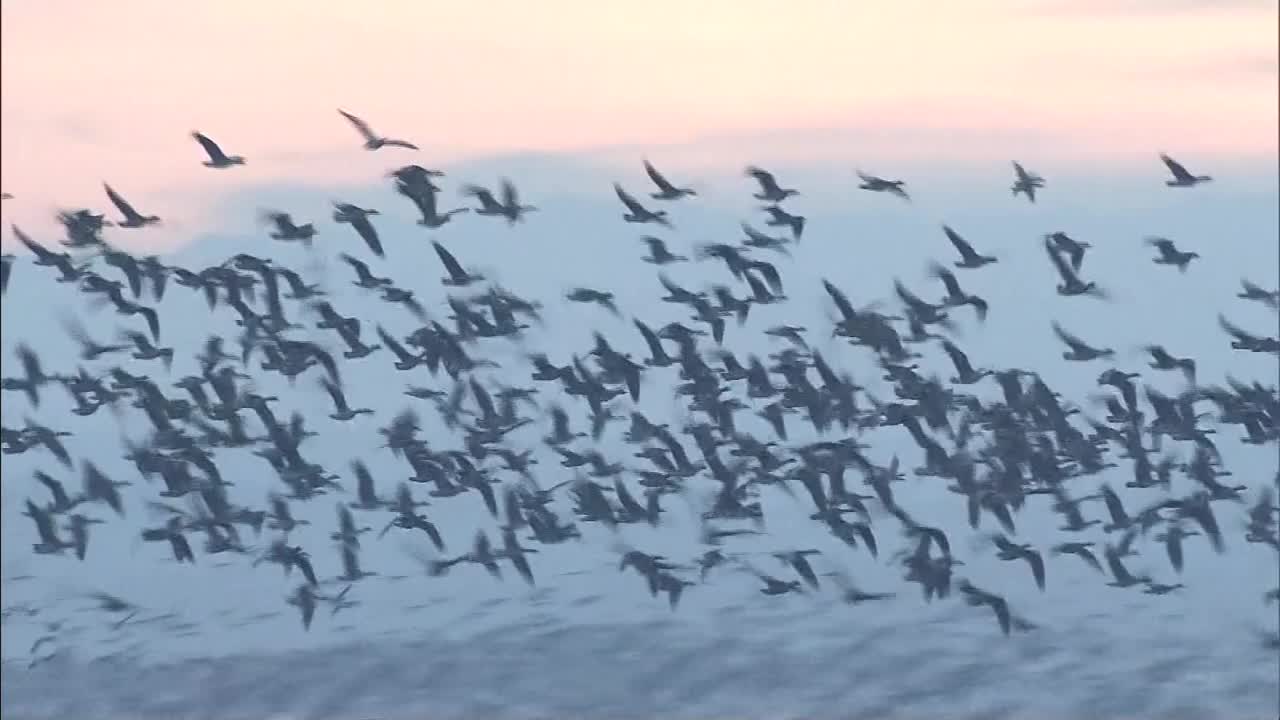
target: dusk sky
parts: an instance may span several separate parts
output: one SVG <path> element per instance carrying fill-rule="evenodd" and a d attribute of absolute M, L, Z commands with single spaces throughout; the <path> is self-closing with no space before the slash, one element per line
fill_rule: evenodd
<path fill-rule="evenodd" d="M 441 168 L 516 153 L 558 153 L 581 164 L 609 167 L 648 154 L 668 168 L 696 170 L 707 179 L 738 174 L 745 162 L 806 165 L 845 172 L 872 163 L 885 174 L 981 167 L 1003 175 L 1015 157 L 1049 175 L 1103 171 L 1163 173 L 1154 156 L 1164 150 L 1221 174 L 1259 171 L 1273 187 L 1277 142 L 1277 12 L 1275 2 L 1171 0 L 976 0 L 966 3 L 805 1 L 786 8 L 756 0 L 634 4 L 563 0 L 540 3 L 493 0 L 480 11 L 463 3 L 386 1 L 372 8 L 350 3 L 230 0 L 213 4 L 3 0 L 2 164 L 4 190 L 19 197 L 4 204 L 5 221 L 50 230 L 53 207 L 102 205 L 100 182 L 107 179 L 140 206 L 194 210 L 216 206 L 229 187 L 226 175 L 204 171 L 189 132 L 198 128 L 250 161 L 235 177 L 240 185 L 280 180 L 321 184 L 378 177 L 388 166 L 388 155 L 355 153 L 359 139 L 335 111 L 339 106 L 363 116 L 380 132 L 413 140 L 424 148 L 416 161 Z"/>
<path fill-rule="evenodd" d="M 138 299 L 156 309 L 174 365 L 119 353 L 86 361 L 65 326 L 72 317 L 99 343 L 144 326 L 32 262 L 10 225 L 61 253 L 57 210 L 87 208 L 118 218 L 101 185 L 109 183 L 159 226 L 105 229 L 104 242 L 194 272 L 249 252 L 306 277 L 341 314 L 361 320 L 364 340 L 402 338 L 423 321 L 355 284 L 339 254 L 359 256 L 446 325 L 453 301 L 492 283 L 543 305 L 542 320 L 515 338 L 477 340 L 473 354 L 498 363 L 471 376 L 495 389 L 530 386 L 529 354 L 586 360 L 597 333 L 637 359 L 649 353 L 633 323 L 691 322 L 688 307 L 661 301 L 660 271 L 688 289 L 747 292 L 722 263 L 697 256 L 704 242 L 741 242 L 744 222 L 771 233 L 744 167 L 758 164 L 801 193 L 785 203 L 808 224 L 782 251 L 755 250 L 785 277 L 786 302 L 756 302 L 718 345 L 744 359 L 781 350 L 769 326 L 802 325 L 810 346 L 865 390 L 864 408 L 900 397 L 872 352 L 834 336 L 829 280 L 858 307 L 900 311 L 896 283 L 935 303 L 944 290 L 929 264 L 956 262 L 944 223 L 1000 262 L 955 273 L 992 308 L 989 319 L 955 306 L 946 332 L 979 368 L 1031 370 L 1087 420 L 1105 415 L 1098 375 L 1108 367 L 1141 372 L 1143 385 L 1174 397 L 1192 388 L 1182 373 L 1154 370 L 1145 343 L 1196 359 L 1196 383 L 1276 382 L 1276 357 L 1233 349 L 1218 317 L 1274 337 L 1277 312 L 1237 297 L 1244 277 L 1272 291 L 1280 284 L 1279 12 L 1275 0 L 646 0 L 331 1 L 327 0 L 0 0 L 0 186 L 0 244 L 17 256 L 4 298 L 3 376 L 18 376 L 18 344 L 31 345 L 49 373 L 147 372 L 174 399 L 177 379 L 201 373 L 195 350 L 214 334 L 237 344 L 236 312 L 172 281 L 165 296 Z M 48 498 L 36 470 L 78 489 L 81 472 L 38 451 L 6 453 L 0 495 L 5 603 L 40 605 L 43 615 L 6 624 L 0 662 L 26 665 L 53 617 L 75 618 L 55 652 L 116 662 L 6 670 L 2 714 L 59 717 L 178 717 L 138 711 L 136 696 L 217 694 L 217 717 L 271 717 L 288 703 L 332 703 L 308 717 L 391 717 L 374 706 L 416 691 L 432 717 L 505 717 L 489 707 L 451 716 L 441 698 L 513 701 L 486 684 L 508 676 L 581 697 L 546 705 L 546 717 L 645 717 L 643 706 L 605 704 L 642 696 L 675 708 L 664 682 L 720 703 L 660 717 L 825 716 L 783 708 L 760 688 L 809 683 L 823 712 L 847 712 L 851 696 L 867 716 L 972 717 L 1155 717 L 1152 702 L 1186 709 L 1232 697 L 1231 717 L 1260 717 L 1275 676 L 1254 636 L 1276 617 L 1259 599 L 1278 582 L 1272 549 L 1243 539 L 1245 505 L 1218 503 L 1229 552 L 1190 540 L 1185 569 L 1169 569 L 1162 548 L 1148 540 L 1129 567 L 1187 587 L 1167 598 L 1116 589 L 1085 563 L 1054 558 L 1047 592 L 988 550 L 955 494 L 917 472 L 925 458 L 905 430 L 867 426 L 855 433 L 878 465 L 900 459 L 907 478 L 894 493 L 919 521 L 950 533 L 974 583 L 994 590 L 1041 629 L 1001 640 L 989 614 L 956 602 L 928 604 L 902 581 L 897 552 L 909 545 L 880 512 L 881 556 L 851 550 L 809 517 L 808 500 L 762 483 L 769 528 L 733 544 L 774 572 L 786 570 L 768 553 L 817 547 L 828 567 L 900 596 L 878 610 L 840 608 L 831 582 L 808 598 L 761 598 L 758 578 L 736 570 L 694 588 L 676 613 L 618 567 L 618 551 L 632 546 L 690 563 L 700 549 L 704 478 L 665 502 L 661 527 L 598 528 L 536 557 L 537 588 L 462 566 L 446 579 L 424 576 L 417 534 L 367 538 L 361 562 L 381 576 L 354 589 L 361 608 L 319 618 L 308 633 L 284 599 L 298 576 L 198 549 L 199 564 L 181 565 L 137 532 L 156 521 L 157 484 L 142 479 L 121 448 L 153 436 L 150 416 L 125 405 L 78 418 L 71 395 L 51 384 L 38 407 L 18 392 L 3 393 L 4 427 L 39 421 L 68 432 L 71 455 L 130 485 L 125 519 L 103 510 L 86 560 L 36 556 L 25 500 Z M 448 390 L 447 376 L 394 369 L 390 351 L 341 361 L 344 393 L 371 413 L 341 424 L 313 372 L 291 384 L 244 354 L 242 389 L 279 399 L 278 418 L 297 412 L 317 434 L 306 455 L 353 487 L 351 461 L 365 462 L 388 498 L 410 469 L 376 432 L 404 407 L 420 410 L 433 449 L 463 447 L 461 434 L 404 391 L 409 383 Z M 410 162 L 442 171 L 440 209 L 477 206 L 460 188 L 510 178 L 535 211 L 519 224 L 471 213 L 429 231 L 386 174 Z M 540 384 L 538 406 L 508 447 L 535 450 L 543 487 L 574 477 L 542 440 L 552 403 L 573 410 L 573 430 L 589 427 L 577 399 Z M 480 632 L 544 620 L 607 639 L 590 644 L 552 635 L 518 671 L 506 672 Z M 258 452 L 220 447 L 217 460 L 236 504 L 256 508 L 282 487 Z M 302 657 L 229 673 L 122 681 L 134 664 L 295 651 Z M 1239 443 L 1241 428 L 1206 417 L 1233 477 L 1253 490 L 1276 475 L 1275 445 Z M 337 587 L 333 496 L 292 507 L 311 523 L 287 536 L 312 552 L 326 588 Z M 1042 238 L 1058 230 L 1091 245 L 1081 276 L 1110 297 L 1063 297 Z M 695 416 L 673 391 L 679 368 L 646 368 L 644 397 L 614 403 L 676 428 Z M 476 492 L 455 500 L 432 496 L 431 516 L 459 553 L 480 528 L 500 537 Z M 85 597 L 96 590 L 127 597 L 183 625 L 102 625 Z M 1127 488 L 1133 463 L 1112 449 L 1116 469 L 1073 480 L 1075 497 L 1106 481 L 1136 510 L 1156 491 Z M 1065 538 L 1043 498 L 1027 502 L 1018 538 L 1045 550 Z M 335 200 L 374 209 L 385 257 L 333 218 Z M 668 213 L 672 228 L 624 222 L 613 182 Z M 263 209 L 316 224 L 313 247 L 269 239 Z M 316 325 L 303 301 L 288 301 L 295 334 L 337 354 L 346 341 Z M 445 284 L 433 240 L 486 279 L 469 290 Z M 339 108 L 365 118 L 376 132 L 421 146 L 368 151 Z M 938 342 L 919 342 L 920 375 L 946 380 L 958 372 Z M 697 196 L 652 202 L 643 157 Z M 1053 323 L 1114 355 L 1069 363 Z M 190 134 L 198 129 L 248 164 L 215 171 Z M 619 422 L 588 446 L 638 469 Z M 1199 254 L 1185 271 L 1154 263 L 1153 235 Z M 858 189 L 857 170 L 906 182 L 911 200 Z M 690 260 L 658 269 L 640 262 L 650 233 Z M 1014 160 L 1046 180 L 1034 203 L 1011 193 Z M 766 439 L 765 398 L 747 397 L 739 429 Z M 611 291 L 618 311 L 560 299 L 575 286 Z M 1163 152 L 1212 182 L 1169 188 Z M 779 445 L 787 453 L 824 437 L 796 417 Z M 297 668 L 328 662 L 324 689 L 302 693 Z M 648 651 L 591 628 L 604 624 L 644 636 Z M 984 403 L 1003 400 L 995 382 L 966 385 Z M 1189 460 L 1191 444 L 1167 439 L 1161 458 Z M 104 260 L 73 250 L 107 279 L 123 277 Z M 715 644 L 746 629 L 760 648 Z M 375 536 L 390 516 L 361 510 Z M 1098 549 L 1119 535 L 1095 527 Z M 275 535 L 252 537 L 255 556 Z"/>

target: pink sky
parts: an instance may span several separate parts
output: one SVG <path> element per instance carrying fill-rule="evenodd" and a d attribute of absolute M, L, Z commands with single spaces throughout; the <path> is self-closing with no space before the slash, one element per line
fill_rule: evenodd
<path fill-rule="evenodd" d="M 1088 152 L 1148 158 L 1160 149 L 1194 157 L 1272 155 L 1277 151 L 1276 4 L 1204 1 L 1212 11 L 1146 12 L 1116 8 L 1189 6 L 1190 0 L 1046 3 L 1069 11 L 1039 12 L 1035 0 L 900 0 L 890 3 L 843 0 L 806 0 L 785 5 L 761 0 L 649 0 L 641 4 L 587 0 L 492 0 L 481 4 L 411 0 L 364 3 L 281 0 L 221 0 L 201 4 L 163 0 L 2 0 L 1 182 L 29 208 L 45 213 L 55 204 L 100 206 L 103 178 L 137 199 L 168 192 L 215 192 L 230 186 L 226 174 L 201 170 L 199 149 L 186 134 L 197 127 L 250 160 L 238 181 L 304 177 L 318 182 L 385 170 L 387 156 L 358 152 L 358 138 L 334 111 L 341 106 L 367 118 L 379 131 L 415 140 L 425 148 L 418 161 L 431 166 L 512 150 L 580 151 L 608 158 L 610 149 L 664 148 L 665 164 L 680 164 L 682 156 L 738 171 L 751 148 L 766 143 L 770 156 L 903 155 L 945 151 L 948 157 L 989 154 L 1005 159 L 1027 151 L 1068 161 Z M 1026 137 L 1028 127 L 1048 132 L 1053 143 Z M 858 138 L 874 137 L 874 149 L 852 147 Z M 6 220 L 23 212 L 6 200 Z M 844 131 L 855 141 L 833 142 Z"/>

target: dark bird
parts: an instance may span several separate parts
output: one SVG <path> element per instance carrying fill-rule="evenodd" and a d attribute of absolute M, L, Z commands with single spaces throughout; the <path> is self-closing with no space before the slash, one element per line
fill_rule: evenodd
<path fill-rule="evenodd" d="M 911 199 L 905 189 L 905 182 L 901 180 L 888 180 L 858 171 L 857 173 L 861 181 L 859 189 L 875 192 L 887 192 L 897 196 L 909 202 Z"/>
<path fill-rule="evenodd" d="M 1067 345 L 1070 349 L 1063 353 L 1063 358 L 1067 360 L 1085 362 L 1101 358 L 1107 358 L 1115 356 L 1115 350 L 1108 348 L 1095 348 L 1064 329 L 1055 321 L 1051 325 L 1054 332 L 1060 341 Z"/>
<path fill-rule="evenodd" d="M 949 240 L 961 256 L 961 260 L 955 263 L 956 267 L 965 268 L 979 268 L 988 264 L 998 262 L 996 257 L 978 254 L 969 243 L 949 226 L 943 225 L 943 231 Z"/>
<path fill-rule="evenodd" d="M 312 223 L 297 224 L 289 213 L 271 210 L 262 212 L 262 219 L 274 225 L 275 229 L 270 234 L 271 238 L 283 241 L 300 241 L 309 245 L 318 231 Z"/>
<path fill-rule="evenodd" d="M 153 215 L 145 216 L 141 214 L 109 185 L 104 182 L 103 186 L 108 197 L 122 215 L 123 219 L 115 224 L 119 227 L 126 228 L 138 228 L 159 223 L 161 218 Z"/>
<path fill-rule="evenodd" d="M 671 253 L 662 239 L 651 236 L 645 236 L 640 239 L 648 246 L 649 254 L 641 259 L 646 262 L 660 266 L 678 262 L 683 262 L 688 260 L 687 256 L 678 255 Z"/>
<path fill-rule="evenodd" d="M 1012 189 L 1012 194 L 1016 197 L 1020 192 L 1026 195 L 1028 199 L 1031 203 L 1035 203 L 1036 195 L 1037 190 L 1044 187 L 1045 183 L 1044 179 L 1038 175 L 1026 171 L 1017 161 L 1012 162 L 1016 177 Z"/>
<path fill-rule="evenodd" d="M 510 226 L 521 221 L 526 213 L 539 210 L 536 206 L 523 204 L 519 202 L 517 190 L 511 181 L 504 179 L 501 184 L 503 198 L 500 203 L 491 191 L 478 185 L 466 185 L 461 191 L 463 195 L 475 198 L 480 204 L 479 208 L 474 209 L 475 215 L 488 216 L 497 216 L 506 218 Z"/>
<path fill-rule="evenodd" d="M 1060 251 L 1051 240 L 1047 239 L 1045 243 L 1046 250 L 1052 263 L 1059 274 L 1061 281 L 1057 286 L 1057 291 L 1060 295 L 1067 296 L 1089 295 L 1105 299 L 1107 294 L 1093 282 L 1083 282 L 1078 275 L 1076 267 L 1064 260 Z"/>
<path fill-rule="evenodd" d="M 1192 175 L 1183 165 L 1166 154 L 1161 153 L 1160 158 L 1174 178 L 1166 181 L 1166 185 L 1172 187 L 1191 187 L 1201 183 L 1212 181 L 1213 177 L 1205 175 Z"/>
<path fill-rule="evenodd" d="M 1194 251 L 1186 252 L 1178 250 L 1173 241 L 1165 238 L 1154 237 L 1146 239 L 1146 244 L 1154 246 L 1160 254 L 1152 261 L 1157 264 L 1176 266 L 1181 272 L 1185 272 L 1187 267 L 1192 260 L 1201 257 Z"/>
<path fill-rule="evenodd" d="M 686 196 L 697 196 L 696 192 L 689 188 L 675 186 L 646 159 L 643 162 L 646 173 L 657 188 L 658 192 L 650 193 L 651 198 L 661 200 L 677 200 Z"/>
<path fill-rule="evenodd" d="M 752 196 L 765 202 L 778 203 L 789 197 L 799 195 L 799 190 L 785 189 L 780 186 L 772 173 L 755 166 L 751 166 L 746 169 L 746 175 L 756 180 L 760 187 L 759 191 Z"/>
<path fill-rule="evenodd" d="M 217 168 L 225 168 L 237 165 L 245 165 L 245 159 L 239 155 L 229 156 L 211 139 L 198 131 L 194 131 L 190 134 L 203 148 L 209 159 L 203 163 L 206 167 Z"/>
<path fill-rule="evenodd" d="M 349 224 L 353 227 L 369 248 L 377 257 L 384 257 L 383 247 L 376 230 L 369 219 L 370 215 L 378 215 L 379 211 L 375 209 L 367 209 L 348 203 L 342 203 L 335 201 L 333 217 L 334 222 Z"/>
<path fill-rule="evenodd" d="M 448 250 L 438 242 L 432 243 L 434 249 L 449 275 L 441 281 L 447 286 L 464 287 L 485 278 L 481 276 L 468 273 Z"/>
<path fill-rule="evenodd" d="M 364 139 L 364 148 L 371 151 L 386 147 L 398 147 L 417 150 L 418 146 L 403 140 L 389 138 L 377 135 L 364 120 L 339 108 L 338 112 L 351 123 Z"/>
<path fill-rule="evenodd" d="M 623 219 L 630 223 L 657 223 L 667 227 L 672 227 L 667 217 L 668 213 L 664 210 L 652 211 L 640 204 L 636 198 L 625 191 L 620 184 L 615 182 L 614 187 L 615 192 L 620 201 L 626 206 L 628 212 L 623 215 Z"/>
<path fill-rule="evenodd" d="M 1153 357 L 1149 367 L 1159 370 L 1180 370 L 1190 383 L 1195 384 L 1197 365 L 1193 358 L 1178 358 L 1173 356 L 1163 347 L 1159 345 L 1147 345 L 1142 349 Z"/>
<path fill-rule="evenodd" d="M 769 205 L 762 208 L 769 216 L 764 225 L 771 227 L 786 227 L 790 229 L 793 238 L 798 241 L 802 235 L 807 221 L 806 217 L 790 213 L 778 205 Z"/>
<path fill-rule="evenodd" d="M 1091 550 L 1093 543 L 1089 542 L 1069 542 L 1056 545 L 1051 549 L 1052 554 L 1056 555 L 1069 554 L 1076 555 L 1086 562 L 1089 566 L 1100 572 L 1104 572 L 1102 567 L 1098 560 Z"/>
<path fill-rule="evenodd" d="M 1280 310 L 1280 291 L 1268 291 L 1253 283 L 1246 279 L 1242 279 L 1241 282 L 1242 291 L 1236 295 L 1239 298 L 1249 300 L 1257 301 L 1275 310 Z"/>

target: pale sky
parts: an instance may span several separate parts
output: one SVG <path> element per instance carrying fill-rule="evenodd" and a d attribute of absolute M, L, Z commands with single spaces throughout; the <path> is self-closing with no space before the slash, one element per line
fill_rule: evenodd
<path fill-rule="evenodd" d="M 174 193 L 207 199 L 228 189 L 228 177 L 202 171 L 189 131 L 199 128 L 251 163 L 236 174 L 237 182 L 353 180 L 353 173 L 382 173 L 388 156 L 358 153 L 358 138 L 335 111 L 339 106 L 365 117 L 380 132 L 413 140 L 424 148 L 417 162 L 438 166 L 513 152 L 562 152 L 590 162 L 634 161 L 640 153 L 659 154 L 665 166 L 733 173 L 755 158 L 845 165 L 878 161 L 895 167 L 1031 159 L 1080 167 L 1149 165 L 1155 152 L 1168 151 L 1197 163 L 1271 160 L 1277 152 L 1277 16 L 1274 2 L 975 0 L 969 2 L 808 0 L 781 6 L 761 0 L 623 3 L 493 0 L 482 5 L 426 0 L 361 3 L 231 0 L 213 3 L 70 0 L 2 0 L 2 186 L 22 201 L 5 201 L 5 219 L 45 223 L 53 206 L 101 205 L 100 181 L 108 180 L 141 205 Z"/>

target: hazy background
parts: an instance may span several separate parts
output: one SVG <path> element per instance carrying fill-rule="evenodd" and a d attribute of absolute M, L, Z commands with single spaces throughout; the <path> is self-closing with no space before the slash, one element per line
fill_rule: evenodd
<path fill-rule="evenodd" d="M 776 256 L 791 303 L 754 309 L 747 329 L 729 328 L 726 345 L 739 355 L 778 349 L 758 331 L 783 321 L 807 326 L 826 354 L 884 397 L 867 353 L 825 341 L 831 323 L 819 280 L 830 277 L 860 304 L 889 297 L 896 276 L 930 300 L 943 293 L 923 267 L 953 254 L 938 226 L 946 221 L 1002 263 L 960 277 L 993 305 L 986 327 L 962 311 L 958 341 L 977 366 L 1034 368 L 1075 403 L 1086 404 L 1102 364 L 1063 363 L 1048 324 L 1054 318 L 1096 345 L 1116 348 L 1121 369 L 1146 370 L 1135 347 L 1152 341 L 1199 360 L 1203 382 L 1276 377 L 1275 358 L 1232 352 L 1214 319 L 1220 310 L 1248 329 L 1274 334 L 1276 315 L 1233 299 L 1241 275 L 1274 289 L 1280 260 L 1277 182 L 1277 8 L 1273 2 L 913 2 L 683 3 L 489 2 L 482 7 L 442 2 L 166 4 L 2 0 L 0 156 L 5 251 L 13 250 L 10 222 L 53 245 L 58 207 L 110 211 L 100 185 L 105 179 L 163 227 L 105 233 L 110 242 L 197 268 L 249 250 L 323 278 L 339 310 L 403 335 L 418 323 L 349 287 L 337 251 L 369 257 L 352 230 L 329 222 L 332 198 L 375 207 L 388 258 L 373 269 L 416 291 L 434 317 L 442 313 L 441 269 L 426 241 L 436 239 L 516 292 L 547 303 L 547 321 L 518 347 L 496 344 L 504 369 L 489 379 L 528 386 L 520 353 L 541 348 L 560 360 L 587 347 L 593 327 L 633 354 L 644 352 L 630 316 L 657 326 L 686 314 L 655 299 L 660 288 L 636 238 L 652 229 L 623 224 L 610 182 L 648 193 L 641 156 L 701 194 L 671 208 L 678 230 L 658 232 L 687 256 L 697 242 L 735 240 L 740 220 L 759 221 L 742 166 L 759 163 L 804 194 L 787 205 L 811 220 L 792 260 Z M 1112 589 L 1073 557 L 1049 562 L 1050 593 L 1040 595 L 1024 572 L 969 549 L 960 501 L 927 482 L 910 481 L 898 494 L 920 519 L 954 530 L 974 582 L 1002 593 L 1043 629 L 999 644 L 989 613 L 948 603 L 926 606 L 886 560 L 898 543 L 890 530 L 878 563 L 829 539 L 784 495 L 766 497 L 771 534 L 746 548 L 820 547 L 872 590 L 898 590 L 899 600 L 867 611 L 830 608 L 833 597 L 762 599 L 746 575 L 692 589 L 675 616 L 631 575 L 618 575 L 607 532 L 585 525 L 586 543 L 548 548 L 533 559 L 539 590 L 498 582 L 467 566 L 438 581 L 422 579 L 397 533 L 365 544 L 365 569 L 412 579 L 363 581 L 353 591 L 362 605 L 302 633 L 278 569 L 201 556 L 198 568 L 172 566 L 163 549 L 134 541 L 153 493 L 118 456 L 120 435 L 142 436 L 138 417 L 70 417 L 64 394 L 51 387 L 38 413 L 12 392 L 3 397 L 5 427 L 29 415 L 75 433 L 68 447 L 120 479 L 131 479 L 129 518 L 96 528 L 89 562 L 31 556 L 32 524 L 17 514 L 39 468 L 78 488 L 78 476 L 38 453 L 4 457 L 3 574 L 36 576 L 4 587 L 4 603 L 45 603 L 76 621 L 65 643 L 80 660 L 120 653 L 143 662 L 269 654 L 255 666 L 203 666 L 129 702 L 124 665 L 76 667 L 80 693 L 58 690 L 63 715 L 88 709 L 174 717 L 160 696 L 223 695 L 220 717 L 263 717 L 265 705 L 229 705 L 225 695 L 287 703 L 317 675 L 347 679 L 306 702 L 338 718 L 419 695 L 442 718 L 450 702 L 493 718 L 519 693 L 567 716 L 659 713 L 780 715 L 791 693 L 753 699 L 744 689 L 777 682 L 826 713 L 833 697 L 867 708 L 997 715 L 1001 709 L 1142 714 L 1228 696 L 1261 708 L 1276 695 L 1274 663 L 1250 634 L 1275 616 L 1259 596 L 1277 583 L 1273 551 L 1240 542 L 1234 510 L 1222 509 L 1231 551 L 1221 559 L 1192 543 L 1182 595 L 1157 598 Z M 388 378 L 386 354 L 345 365 L 351 402 L 380 412 L 342 428 L 322 417 L 327 400 L 305 376 L 294 391 L 271 377 L 258 386 L 312 417 L 308 457 L 342 474 L 353 457 L 368 461 L 385 496 L 409 469 L 378 447 L 375 429 L 405 404 L 403 382 L 441 386 L 420 373 Z M 80 313 L 100 341 L 131 321 L 97 311 L 24 262 L 3 301 L 4 375 L 19 340 L 37 346 L 51 371 L 75 366 L 56 319 Z M 447 171 L 441 205 L 452 208 L 460 183 L 511 177 L 539 211 L 520 227 L 466 215 L 434 234 L 423 230 L 383 174 L 409 161 Z M 9 623 L 4 633 L 6 713 L 31 708 L 69 671 L 52 665 L 21 671 L 41 625 Z M 1113 290 L 1115 304 L 1059 296 L 1039 237 L 1057 229 L 1094 244 L 1084 274 Z M 180 349 L 172 379 L 192 373 L 191 343 L 231 328 L 225 312 L 214 327 L 199 297 L 173 286 L 161 309 L 165 343 Z M 93 588 L 182 613 L 187 629 L 110 631 L 82 611 Z M 626 541 L 683 560 L 698 552 L 688 511 L 672 498 L 662 532 L 626 528 Z M 277 482 L 261 459 L 233 450 L 219 455 L 238 503 L 260 505 Z M 325 578 L 339 569 L 330 541 L 333 497 L 293 508 L 315 525 L 295 532 Z M 317 256 L 272 243 L 255 217 L 266 206 L 318 224 Z M 1232 426 L 1220 440 L 1237 481 L 1255 486 L 1276 473 L 1275 447 L 1239 447 Z M 477 497 L 464 496 L 435 505 L 451 551 L 487 522 Z M 1205 256 L 1185 274 L 1151 264 L 1144 236 L 1164 235 Z M 364 116 L 377 132 L 418 142 L 423 150 L 366 152 L 336 107 Z M 613 289 L 627 321 L 555 298 L 577 284 Z M 679 422 L 664 373 L 651 372 L 641 409 L 656 421 Z M 205 169 L 190 130 L 201 129 L 249 165 L 221 172 Z M 919 459 L 905 434 L 890 428 L 867 435 L 872 460 Z M 857 190 L 856 169 L 907 180 L 914 203 Z M 1165 188 L 1164 150 L 1216 181 L 1190 190 Z M 1048 178 L 1037 205 L 1009 195 L 1013 159 Z M 674 266 L 672 276 L 693 288 L 729 279 L 717 263 Z M 1026 541 L 1042 546 L 1058 536 L 1042 506 L 1020 518 Z M 1174 580 L 1158 546 L 1132 566 Z M 591 677 L 603 657 L 609 667 L 574 701 L 551 696 Z M 1024 696 L 1049 678 L 1068 678 L 1059 695 Z M 560 480 L 556 457 L 539 452 L 544 485 Z M 493 631 L 523 618 L 560 630 Z M 1179 377 L 1146 372 L 1151 384 L 1176 392 Z M 931 350 L 926 369 L 950 377 L 951 368 Z M 467 681 L 501 676 L 509 693 Z M 275 690 L 260 677 L 291 669 Z M 520 447 L 536 446 L 540 427 L 520 436 Z M 601 450 L 628 461 L 615 438 Z M 1126 460 L 1108 481 L 1129 479 Z"/>
<path fill-rule="evenodd" d="M 99 182 L 106 178 L 136 203 L 193 223 L 137 242 L 175 242 L 190 235 L 201 212 L 224 212 L 229 193 L 253 183 L 303 182 L 318 185 L 360 182 L 387 168 L 388 155 L 352 153 L 357 138 L 333 109 L 340 106 L 364 117 L 383 133 L 408 137 L 423 147 L 423 165 L 446 167 L 515 154 L 559 191 L 591 191 L 579 172 L 629 166 L 645 152 L 663 167 L 717 176 L 735 175 L 746 161 L 831 175 L 826 185 L 843 198 L 842 178 L 857 164 L 872 172 L 908 175 L 924 198 L 933 179 L 961 174 L 969 187 L 990 186 L 995 204 L 1013 157 L 1055 179 L 1056 202 L 1070 201 L 1074 176 L 1160 176 L 1153 154 L 1162 149 L 1228 178 L 1250 173 L 1251 188 L 1274 189 L 1277 142 L 1277 9 L 1270 0 L 975 0 L 966 3 L 805 1 L 781 8 L 764 0 L 624 3 L 494 0 L 481 8 L 462 3 L 387 0 L 372 7 L 357 3 L 231 0 L 214 4 L 4 0 L 0 166 L 5 190 L 24 199 L 4 206 L 7 220 L 35 227 L 55 205 L 101 204 Z M 234 174 L 201 172 L 199 150 L 186 134 L 199 128 L 251 163 Z"/>

